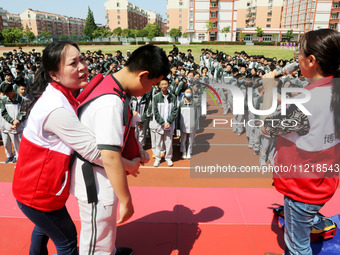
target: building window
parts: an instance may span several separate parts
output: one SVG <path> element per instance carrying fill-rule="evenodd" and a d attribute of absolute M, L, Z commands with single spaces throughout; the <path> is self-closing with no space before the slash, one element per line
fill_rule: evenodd
<path fill-rule="evenodd" d="M 120 15 L 118 15 L 117 18 L 120 19 Z"/>
<path fill-rule="evenodd" d="M 335 29 L 335 24 L 330 24 L 330 29 Z"/>
<path fill-rule="evenodd" d="M 269 4 L 273 3 L 273 0 L 269 0 L 268 4 L 269 2 Z"/>
<path fill-rule="evenodd" d="M 193 29 L 193 21 L 190 21 L 190 29 Z"/>
<path fill-rule="evenodd" d="M 120 24 L 120 21 L 118 21 L 118 24 Z"/>
<path fill-rule="evenodd" d="M 190 0 L 190 6 L 193 7 L 194 5 L 194 4 L 193 0 Z"/>
<path fill-rule="evenodd" d="M 182 18 L 182 14 L 179 14 L 179 18 Z"/>
<path fill-rule="evenodd" d="M 120 9 L 119 10 L 118 8 L 117 13 L 120 13 Z"/>
<path fill-rule="evenodd" d="M 337 18 L 337 14 L 336 13 L 332 13 L 331 19 L 336 19 Z"/>
<path fill-rule="evenodd" d="M 179 2 L 179 5 L 182 6 L 183 4 L 183 2 Z"/>
<path fill-rule="evenodd" d="M 182 12 L 182 9 L 180 7 L 179 12 Z"/>
<path fill-rule="evenodd" d="M 268 6 L 268 9 L 271 10 L 272 10 L 272 6 Z"/>
<path fill-rule="evenodd" d="M 190 17 L 193 17 L 193 11 L 190 11 Z"/>
<path fill-rule="evenodd" d="M 273 16 L 272 15 L 272 12 L 268 12 L 267 15 L 269 17 Z"/>
<path fill-rule="evenodd" d="M 182 30 L 182 26 L 179 26 L 179 29 Z"/>
<path fill-rule="evenodd" d="M 214 22 L 213 24 L 213 28 L 216 28 L 217 26 L 217 22 Z"/>
<path fill-rule="evenodd" d="M 266 28 L 270 28 L 271 26 L 271 24 L 267 24 L 266 27 Z"/>
<path fill-rule="evenodd" d="M 271 18 L 267 18 L 267 22 L 271 22 Z"/>
<path fill-rule="evenodd" d="M 333 8 L 339 8 L 339 2 L 334 2 L 333 4 Z M 315 5 L 315 2 L 313 2 L 313 5 Z"/>
<path fill-rule="evenodd" d="M 117 7 L 120 7 L 120 5 L 121 4 L 117 3 Z"/>
<path fill-rule="evenodd" d="M 216 11 L 212 11 L 211 14 L 211 18 L 216 18 Z"/>
<path fill-rule="evenodd" d="M 179 20 L 179 24 L 182 24 L 182 20 Z"/>

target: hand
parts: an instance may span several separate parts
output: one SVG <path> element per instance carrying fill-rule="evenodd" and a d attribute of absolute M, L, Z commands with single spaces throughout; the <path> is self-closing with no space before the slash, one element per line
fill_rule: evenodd
<path fill-rule="evenodd" d="M 135 116 L 139 113 L 138 112 L 134 110 L 133 112 L 133 116 Z"/>
<path fill-rule="evenodd" d="M 131 175 L 135 177 L 137 177 L 140 172 L 138 171 L 139 169 L 139 167 L 141 163 L 141 158 L 139 157 L 137 157 L 131 160 L 128 160 L 128 163 L 123 165 L 125 165 L 125 170 Z"/>
<path fill-rule="evenodd" d="M 13 126 L 16 126 L 21 123 L 20 122 L 19 120 L 15 120 L 12 122 Z"/>
<path fill-rule="evenodd" d="M 277 87 L 278 83 L 276 79 L 275 79 L 277 71 L 275 70 L 273 71 L 272 71 L 268 73 L 263 76 L 263 85 L 265 90 L 271 89 Z"/>
<path fill-rule="evenodd" d="M 140 164 L 143 165 L 144 165 L 144 164 L 149 162 L 150 161 L 150 157 L 149 155 L 145 150 L 141 149 L 140 152 L 140 159 L 141 157 Z"/>
<path fill-rule="evenodd" d="M 134 209 L 131 199 L 126 205 L 121 203 L 120 204 L 119 206 L 120 218 L 117 222 L 117 224 L 120 224 L 125 222 L 129 219 L 131 218 L 134 213 Z"/>
<path fill-rule="evenodd" d="M 163 125 L 165 129 L 169 129 L 170 128 L 170 124 L 168 123 L 166 123 Z"/>
<path fill-rule="evenodd" d="M 228 92 L 225 91 L 224 94 L 226 96 L 228 96 Z"/>

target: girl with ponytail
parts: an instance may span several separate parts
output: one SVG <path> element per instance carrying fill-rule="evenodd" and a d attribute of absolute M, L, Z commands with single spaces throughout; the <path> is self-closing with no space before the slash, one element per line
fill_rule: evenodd
<path fill-rule="evenodd" d="M 330 29 L 321 29 L 308 32 L 301 37 L 300 45 L 299 63 L 302 75 L 306 77 L 310 83 L 305 89 L 309 91 L 311 96 L 308 102 L 303 104 L 310 114 L 306 115 L 295 105 L 288 106 L 286 116 L 280 115 L 268 117 L 263 116 L 262 120 L 274 119 L 295 121 L 295 127 L 271 127 L 265 124 L 262 131 L 278 138 L 276 143 L 274 164 L 276 168 L 288 167 L 288 169 L 294 169 L 290 172 L 280 172 L 274 173 L 274 183 L 277 190 L 284 195 L 285 232 L 284 237 L 286 245 L 285 255 L 299 254 L 312 255 L 312 250 L 310 244 L 310 236 L 315 220 L 317 214 L 324 204 L 332 198 L 339 184 L 340 148 L 340 33 Z M 278 84 L 272 80 L 276 75 L 276 71 L 265 74 L 263 81 L 265 92 L 262 109 L 269 109 L 272 102 L 273 88 Z M 306 94 L 296 95 L 296 98 L 304 98 Z"/>

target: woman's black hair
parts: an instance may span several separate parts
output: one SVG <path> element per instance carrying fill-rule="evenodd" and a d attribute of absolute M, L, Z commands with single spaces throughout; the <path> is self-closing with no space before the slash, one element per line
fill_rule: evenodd
<path fill-rule="evenodd" d="M 334 30 L 330 29 L 321 29 L 308 32 L 301 37 L 300 44 L 300 48 L 303 53 L 306 57 L 312 55 L 314 55 L 322 71 L 323 75 L 328 76 L 333 76 L 333 83 L 331 104 L 330 107 L 333 112 L 334 116 L 334 120 L 335 132 L 336 138 L 340 139 L 340 33 Z"/>
<path fill-rule="evenodd" d="M 51 72 L 58 72 L 62 56 L 62 52 L 67 45 L 73 46 L 79 50 L 79 48 L 77 44 L 73 42 L 69 41 L 56 41 L 47 45 L 43 51 L 42 60 L 41 58 L 42 64 L 37 71 L 35 75 L 34 81 L 31 87 L 29 96 L 30 100 L 27 113 L 29 113 L 35 103 L 39 98 L 45 90 L 48 84 L 52 79 L 49 74 Z"/>

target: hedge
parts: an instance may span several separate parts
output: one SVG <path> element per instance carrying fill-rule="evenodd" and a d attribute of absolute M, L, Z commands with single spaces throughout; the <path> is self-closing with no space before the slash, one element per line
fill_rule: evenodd
<path fill-rule="evenodd" d="M 78 41 L 77 44 L 80 45 L 122 45 L 122 42 L 120 41 L 108 41 L 92 42 L 82 41 Z"/>
<path fill-rule="evenodd" d="M 246 43 L 247 42 L 233 41 L 203 41 L 202 44 L 213 45 L 245 45 Z"/>
<path fill-rule="evenodd" d="M 45 46 L 49 43 L 4 43 L 3 46 L 8 47 L 18 47 L 33 46 Z"/>
<path fill-rule="evenodd" d="M 176 42 L 162 41 L 138 41 L 138 45 L 142 45 L 147 43 L 148 42 L 150 44 L 167 45 L 170 44 L 180 44 L 180 42 Z M 136 45 L 136 41 L 130 41 L 130 45 Z"/>
<path fill-rule="evenodd" d="M 275 42 L 253 42 L 254 45 L 269 45 L 274 46 L 275 44 Z"/>

